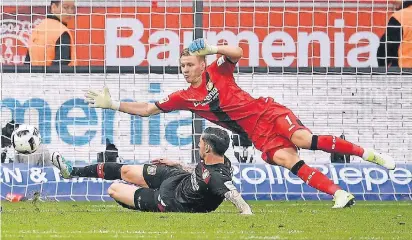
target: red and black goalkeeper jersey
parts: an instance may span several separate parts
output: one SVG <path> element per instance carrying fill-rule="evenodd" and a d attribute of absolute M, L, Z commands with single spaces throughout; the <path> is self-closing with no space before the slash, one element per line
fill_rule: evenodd
<path fill-rule="evenodd" d="M 156 106 L 164 112 L 168 112 L 176 110 L 188 110 L 214 123 L 230 130 L 242 136 L 251 139 L 252 134 L 258 120 L 265 111 L 267 107 L 267 98 L 254 99 L 251 95 L 240 88 L 235 82 L 233 74 L 235 64 L 223 55 L 211 64 L 202 75 L 202 82 L 200 86 L 196 88 L 191 86 L 185 90 L 181 90 L 173 93 L 163 100 L 156 102 Z"/>

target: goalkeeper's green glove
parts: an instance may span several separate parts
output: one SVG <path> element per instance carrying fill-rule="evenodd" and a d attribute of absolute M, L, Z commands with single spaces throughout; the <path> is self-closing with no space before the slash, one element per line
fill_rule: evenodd
<path fill-rule="evenodd" d="M 218 47 L 216 46 L 210 45 L 202 38 L 201 38 L 193 41 L 189 46 L 189 51 L 191 55 L 198 56 L 203 56 L 207 55 L 216 54 L 218 51 Z"/>
<path fill-rule="evenodd" d="M 89 90 L 88 91 L 85 96 L 85 100 L 89 105 L 89 107 L 98 108 L 111 109 L 115 110 L 119 110 L 120 106 L 120 102 L 112 100 L 110 94 L 108 87 L 104 87 L 103 91 Z"/>

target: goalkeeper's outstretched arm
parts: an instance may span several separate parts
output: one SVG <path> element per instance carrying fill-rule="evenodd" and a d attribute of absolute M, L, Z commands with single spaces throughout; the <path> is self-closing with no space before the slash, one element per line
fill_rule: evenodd
<path fill-rule="evenodd" d="M 129 114 L 138 115 L 142 117 L 147 117 L 149 116 L 158 114 L 162 112 L 154 103 L 140 102 L 121 102 L 118 110 L 122 112 L 129 113 Z"/>
<path fill-rule="evenodd" d="M 89 105 L 90 107 L 107 109 L 111 109 L 135 115 L 138 115 L 142 117 L 147 117 L 153 115 L 158 114 L 162 112 L 154 103 L 140 102 L 121 102 L 113 100 L 112 99 L 108 88 L 106 86 L 102 91 L 88 90 L 85 96 L 85 100 Z"/>

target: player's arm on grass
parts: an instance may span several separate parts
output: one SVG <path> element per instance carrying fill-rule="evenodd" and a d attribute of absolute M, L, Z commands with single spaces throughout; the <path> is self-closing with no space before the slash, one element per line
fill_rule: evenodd
<path fill-rule="evenodd" d="M 245 201 L 237 190 L 232 181 L 232 176 L 220 173 L 220 174 L 215 172 L 211 174 L 208 186 L 210 190 L 216 195 L 224 197 L 229 201 L 234 204 L 241 214 L 248 215 L 252 214 L 251 208 Z"/>
<path fill-rule="evenodd" d="M 225 193 L 225 195 L 224 195 L 227 200 L 233 203 L 240 212 L 242 214 L 249 215 L 253 214 L 251 209 L 250 207 L 242 197 L 240 193 L 236 190 L 238 189 L 233 189 Z"/>
<path fill-rule="evenodd" d="M 191 173 L 195 170 L 196 166 L 190 165 L 188 165 L 176 160 L 172 160 L 163 158 L 159 158 L 151 161 L 152 164 L 161 164 L 174 167 L 179 167 L 183 169 L 185 171 Z"/>
<path fill-rule="evenodd" d="M 226 56 L 231 62 L 236 63 L 243 55 L 243 49 L 237 46 L 232 46 L 226 45 L 216 46 L 208 44 L 204 39 L 200 38 L 193 41 L 189 46 L 189 51 L 190 51 L 192 55 L 202 56 L 216 54 L 220 54 Z"/>
<path fill-rule="evenodd" d="M 158 114 L 162 112 L 166 112 L 176 110 L 178 110 L 176 106 L 184 106 L 178 101 L 174 102 L 173 100 L 165 102 L 165 100 L 154 103 L 142 102 L 123 102 L 117 101 L 112 99 L 108 88 L 106 87 L 102 90 L 104 91 L 88 90 L 85 96 L 85 100 L 89 105 L 91 107 L 97 108 L 110 109 L 123 112 L 129 114 L 138 115 L 142 117 L 146 117 Z M 182 100 L 176 92 L 170 95 L 171 98 L 173 95 L 173 99 Z M 168 96 L 167 100 L 171 99 Z"/>

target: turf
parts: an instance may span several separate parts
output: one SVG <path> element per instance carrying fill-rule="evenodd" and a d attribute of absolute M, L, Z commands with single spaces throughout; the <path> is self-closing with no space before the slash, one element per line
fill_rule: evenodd
<path fill-rule="evenodd" d="M 331 202 L 282 202 L 254 201 L 250 203 L 254 211 L 254 216 L 244 216 L 237 214 L 236 209 L 228 203 L 224 203 L 216 212 L 207 214 L 163 213 L 147 213 L 125 210 L 113 203 L 91 202 L 43 202 L 34 204 L 29 202 L 11 203 L 2 202 L 1 225 L 1 239 L 141 239 L 386 239 L 412 239 L 412 202 L 358 202 L 353 208 L 336 210 L 330 209 Z"/>

